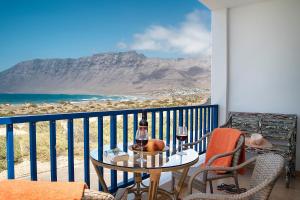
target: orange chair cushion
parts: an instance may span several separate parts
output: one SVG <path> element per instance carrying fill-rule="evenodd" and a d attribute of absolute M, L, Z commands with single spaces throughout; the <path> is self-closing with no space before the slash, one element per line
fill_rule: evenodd
<path fill-rule="evenodd" d="M 13 200 L 17 199 L 28 200 L 39 200 L 43 199 L 44 200 L 78 200 L 82 199 L 84 191 L 87 187 L 85 183 L 75 182 L 53 182 L 39 181 L 17 180 L 4 180 L 0 182 L 0 200 Z"/>

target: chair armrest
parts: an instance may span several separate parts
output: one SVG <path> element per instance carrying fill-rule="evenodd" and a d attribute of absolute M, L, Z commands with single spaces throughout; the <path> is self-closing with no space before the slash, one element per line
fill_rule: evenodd
<path fill-rule="evenodd" d="M 256 157 L 254 157 L 246 161 L 239 165 L 232 167 L 209 167 L 211 166 L 202 169 L 202 168 L 197 169 L 191 176 L 189 180 L 188 187 L 188 191 L 190 195 L 192 192 L 192 184 L 195 178 L 201 173 L 211 171 L 235 171 L 240 169 L 256 161 Z"/>
<path fill-rule="evenodd" d="M 187 143 L 182 145 L 184 147 L 188 147 L 192 148 L 194 144 L 195 145 L 198 144 L 203 140 L 209 136 L 210 136 L 212 132 L 208 132 L 207 134 L 203 135 L 200 139 L 196 141 L 191 143 Z"/>
<path fill-rule="evenodd" d="M 81 200 L 99 199 L 104 200 L 115 200 L 114 196 L 108 193 L 103 192 L 94 190 L 86 189 L 85 188 L 83 196 Z"/>
<path fill-rule="evenodd" d="M 119 188 L 116 193 L 115 196 L 115 200 L 127 200 L 128 193 L 128 189 L 126 188 Z"/>
<path fill-rule="evenodd" d="M 127 200 L 128 192 L 127 188 L 119 188 L 114 197 L 112 194 L 104 192 L 94 190 L 86 189 L 85 188 L 83 196 L 81 200 L 89 200 L 93 199 L 106 200 Z"/>
<path fill-rule="evenodd" d="M 243 146 L 244 142 L 243 142 L 239 144 L 233 151 L 221 154 L 218 154 L 210 158 L 207 164 L 207 166 L 210 166 L 215 160 L 220 158 L 223 157 L 229 156 L 232 155 L 238 151 Z M 240 137 L 243 137 L 243 140 L 245 140 L 245 138 L 242 134 Z"/>

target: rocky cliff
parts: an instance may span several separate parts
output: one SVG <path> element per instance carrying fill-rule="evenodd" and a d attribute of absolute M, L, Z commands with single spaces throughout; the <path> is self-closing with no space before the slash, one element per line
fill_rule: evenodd
<path fill-rule="evenodd" d="M 107 53 L 96 54 L 89 57 L 58 59 L 37 59 L 21 62 L 10 68 L 0 73 L 0 93 L 61 93 L 100 94 L 131 94 L 156 91 L 169 89 L 188 88 L 210 88 L 210 62 L 206 59 L 187 58 L 173 59 L 149 58 L 134 51 L 129 52 Z"/>

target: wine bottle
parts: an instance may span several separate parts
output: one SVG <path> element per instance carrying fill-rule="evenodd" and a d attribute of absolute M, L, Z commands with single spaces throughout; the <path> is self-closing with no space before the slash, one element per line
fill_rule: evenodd
<path fill-rule="evenodd" d="M 144 111 L 142 113 L 142 118 L 139 123 L 139 130 L 147 130 L 148 132 L 148 126 L 147 117 L 147 113 L 148 112 Z"/>

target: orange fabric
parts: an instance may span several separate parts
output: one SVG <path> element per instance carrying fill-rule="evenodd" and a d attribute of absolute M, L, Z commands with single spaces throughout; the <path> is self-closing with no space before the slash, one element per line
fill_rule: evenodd
<path fill-rule="evenodd" d="M 206 157 L 204 165 L 201 167 L 205 167 L 210 159 L 215 155 L 229 152 L 233 151 L 236 147 L 237 141 L 238 143 L 239 138 L 242 134 L 240 130 L 229 128 L 216 128 L 213 132 L 208 145 L 206 153 Z M 218 167 L 231 167 L 232 160 L 232 156 L 228 156 L 217 159 L 211 164 L 211 166 Z M 242 150 L 239 161 L 239 164 L 244 162 L 245 160 L 245 149 L 243 144 Z M 239 169 L 239 173 L 244 173 L 244 169 L 240 170 Z M 221 173 L 223 172 L 219 172 L 217 173 Z"/>
<path fill-rule="evenodd" d="M 79 200 L 82 198 L 84 190 L 87 187 L 85 183 L 75 182 L 53 182 L 39 181 L 17 180 L 5 180 L 0 182 L 0 200 L 20 200 L 18 199 L 27 200 Z"/>

